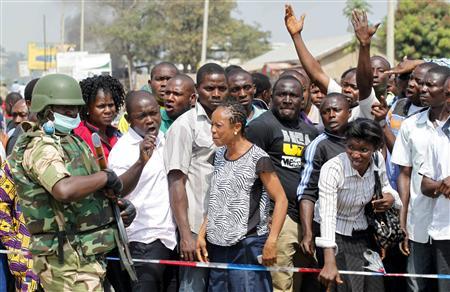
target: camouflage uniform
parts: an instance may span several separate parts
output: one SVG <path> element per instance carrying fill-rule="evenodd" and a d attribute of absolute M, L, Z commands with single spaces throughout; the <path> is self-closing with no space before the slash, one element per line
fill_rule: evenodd
<path fill-rule="evenodd" d="M 72 135 L 46 135 L 38 126 L 33 126 L 20 137 L 10 159 L 12 170 L 16 183 L 21 204 L 28 228 L 32 236 L 30 249 L 33 254 L 34 270 L 39 276 L 44 289 L 50 291 L 102 291 L 102 283 L 106 270 L 104 254 L 115 247 L 116 232 L 112 208 L 109 202 L 102 193 L 96 192 L 76 202 L 66 203 L 58 202 L 50 193 L 54 185 L 60 180 L 69 176 L 85 176 L 100 171 L 95 160 L 86 145 Z"/>

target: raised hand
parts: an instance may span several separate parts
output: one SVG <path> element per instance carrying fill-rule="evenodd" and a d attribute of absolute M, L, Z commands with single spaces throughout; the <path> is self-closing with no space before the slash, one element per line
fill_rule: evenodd
<path fill-rule="evenodd" d="M 372 37 L 376 32 L 380 24 L 381 23 L 379 23 L 374 26 L 369 27 L 368 22 L 367 15 L 365 11 L 352 10 L 352 15 L 352 21 L 351 21 L 355 31 L 355 34 L 358 40 L 362 45 L 369 45 Z"/>
<path fill-rule="evenodd" d="M 302 31 L 305 17 L 305 14 L 301 15 L 300 19 L 297 20 L 291 5 L 287 4 L 285 6 L 285 23 L 286 27 L 291 35 L 294 35 L 301 32 Z"/>
<path fill-rule="evenodd" d="M 140 158 L 143 162 L 147 162 L 151 157 L 153 153 L 153 151 L 156 147 L 156 137 L 152 135 L 146 135 L 140 145 Z"/>
<path fill-rule="evenodd" d="M 396 66 L 390 70 L 385 72 L 387 74 L 399 74 L 410 73 L 414 70 L 416 66 L 425 62 L 422 60 L 408 60 L 406 56 L 405 56 L 401 62 Z"/>
<path fill-rule="evenodd" d="M 379 122 L 386 119 L 386 117 L 389 111 L 389 108 L 386 101 L 385 97 L 382 94 L 379 99 L 380 103 L 376 103 L 372 105 L 372 108 L 371 113 L 374 117 L 374 120 L 378 122 Z"/>

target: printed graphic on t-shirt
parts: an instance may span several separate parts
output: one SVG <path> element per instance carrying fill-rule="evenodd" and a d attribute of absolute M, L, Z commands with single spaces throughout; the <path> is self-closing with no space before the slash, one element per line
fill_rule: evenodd
<path fill-rule="evenodd" d="M 301 164 L 301 159 L 305 146 L 309 144 L 310 142 L 309 136 L 297 131 L 292 131 L 281 129 L 283 136 L 283 154 L 281 158 L 281 163 L 282 167 L 291 168 L 300 168 Z"/>

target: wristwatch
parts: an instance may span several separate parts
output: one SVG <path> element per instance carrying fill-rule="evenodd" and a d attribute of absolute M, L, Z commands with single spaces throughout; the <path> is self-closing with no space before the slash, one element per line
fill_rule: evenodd
<path fill-rule="evenodd" d="M 381 120 L 378 122 L 381 128 L 382 127 L 383 128 L 384 127 L 388 124 L 387 123 L 385 119 Z"/>

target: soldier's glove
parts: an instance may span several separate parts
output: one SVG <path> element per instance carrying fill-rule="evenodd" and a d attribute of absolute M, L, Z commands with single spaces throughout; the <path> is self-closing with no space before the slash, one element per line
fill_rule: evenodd
<path fill-rule="evenodd" d="M 129 200 L 122 198 L 118 200 L 118 205 L 121 212 L 120 211 L 120 216 L 121 216 L 125 227 L 129 227 L 135 218 L 137 213 L 136 214 L 136 209 L 134 205 Z"/>
<path fill-rule="evenodd" d="M 107 182 L 105 186 L 105 188 L 112 190 L 114 194 L 115 195 L 119 197 L 120 197 L 120 193 L 122 192 L 123 186 L 122 182 L 119 177 L 115 174 L 115 172 L 109 169 L 105 169 L 103 170 L 107 175 Z"/>

